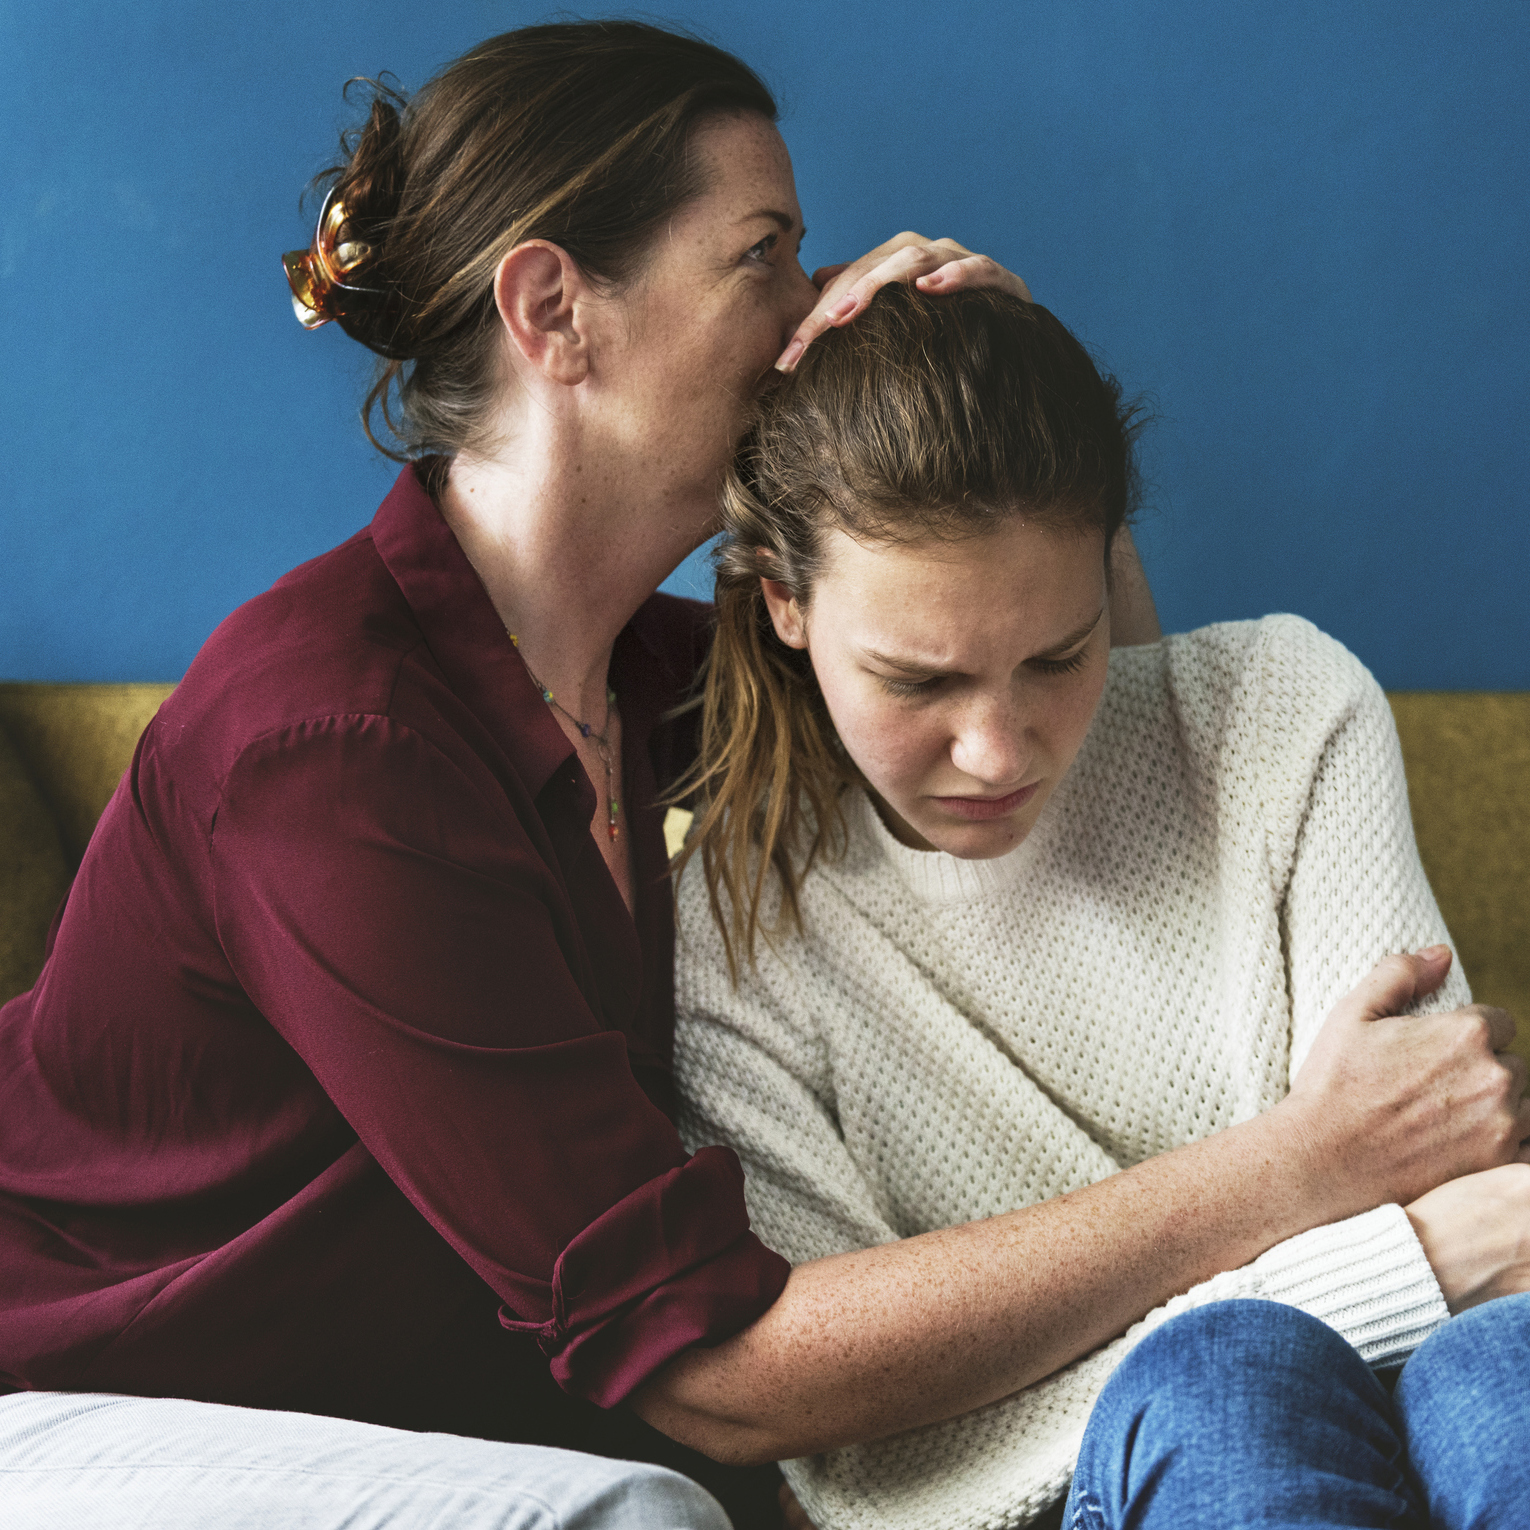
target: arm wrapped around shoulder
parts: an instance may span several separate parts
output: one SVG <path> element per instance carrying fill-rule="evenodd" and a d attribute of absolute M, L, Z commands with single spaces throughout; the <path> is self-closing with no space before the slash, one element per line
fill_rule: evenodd
<path fill-rule="evenodd" d="M 609 1407 L 687 1345 L 719 1342 L 760 1315 L 785 1286 L 787 1265 L 749 1234 L 739 1164 L 724 1148 L 688 1157 L 674 1128 L 633 1077 L 626 1038 L 590 1001 L 595 988 L 580 960 L 583 936 L 553 869 L 532 841 L 535 813 L 517 814 L 510 795 L 466 745 L 376 715 L 318 718 L 262 739 L 245 750 L 229 774 L 210 847 L 220 939 L 250 1000 L 300 1057 L 379 1167 L 433 1228 L 513 1312 L 505 1326 L 537 1336 L 562 1386 Z"/>

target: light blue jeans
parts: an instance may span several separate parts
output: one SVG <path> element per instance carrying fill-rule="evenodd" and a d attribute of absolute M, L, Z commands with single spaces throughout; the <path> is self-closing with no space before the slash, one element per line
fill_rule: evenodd
<path fill-rule="evenodd" d="M 1294 1308 L 1260 1301 L 1225 1302 L 1184 1314 L 1155 1331 L 1121 1364 L 1099 1397 L 1086 1432 L 1063 1520 L 1066 1530 L 1364 1530 L 1526 1530 L 1530 1525 L 1530 1294 L 1493 1300 L 1453 1319 L 1421 1345 L 1387 1390 L 1349 1345 L 1325 1325 Z"/>
<path fill-rule="evenodd" d="M 0 1525 L 6 1530 L 474 1530 L 729 1530 L 729 1520 L 715 1500 L 688 1478 L 661 1468 L 548 1448 L 414 1433 L 344 1420 L 182 1401 L 82 1394 L 19 1393 L 0 1398 Z"/>

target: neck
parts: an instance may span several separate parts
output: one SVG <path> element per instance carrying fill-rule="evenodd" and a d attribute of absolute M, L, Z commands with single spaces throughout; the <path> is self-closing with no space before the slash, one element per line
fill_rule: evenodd
<path fill-rule="evenodd" d="M 624 473 L 609 453 L 585 451 L 552 421 L 538 430 L 534 422 L 491 456 L 458 455 L 440 497 L 441 512 L 482 580 L 501 619 L 516 636 L 524 662 L 575 716 L 597 720 L 605 715 L 606 681 L 614 639 L 640 606 L 700 539 L 707 513 L 679 514 L 662 493 L 646 492 L 641 471 Z"/>

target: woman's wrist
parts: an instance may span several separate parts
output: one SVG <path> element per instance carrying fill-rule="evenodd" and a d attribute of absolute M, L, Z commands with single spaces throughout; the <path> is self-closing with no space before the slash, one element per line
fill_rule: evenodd
<path fill-rule="evenodd" d="M 1530 1290 L 1530 1165 L 1516 1163 L 1461 1177 L 1431 1191 L 1404 1208 L 1453 1314 L 1496 1297 Z"/>
<path fill-rule="evenodd" d="M 1261 1197 L 1274 1224 L 1281 1229 L 1271 1243 L 1370 1209 L 1386 1198 L 1371 1198 L 1338 1168 L 1330 1134 L 1307 1101 L 1289 1096 L 1268 1111 L 1232 1130 L 1247 1134 L 1246 1152 L 1257 1162 L 1262 1159 Z"/>

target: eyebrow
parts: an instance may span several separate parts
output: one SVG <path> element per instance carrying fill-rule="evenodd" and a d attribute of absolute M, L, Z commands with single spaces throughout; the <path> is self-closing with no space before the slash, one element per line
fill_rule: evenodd
<path fill-rule="evenodd" d="M 740 217 L 739 222 L 744 223 L 763 218 L 773 221 L 785 232 L 790 233 L 796 226 L 796 219 L 789 214 L 775 208 L 758 208 Z M 806 234 L 805 225 L 801 231 L 804 238 Z"/>
<path fill-rule="evenodd" d="M 1057 644 L 1031 657 L 1046 659 L 1057 657 L 1080 643 L 1094 632 L 1105 614 L 1107 608 L 1104 604 L 1094 618 L 1064 637 Z"/>
<path fill-rule="evenodd" d="M 950 676 L 960 672 L 912 659 L 883 654 L 875 649 L 864 650 L 866 658 L 907 674 L 915 674 L 933 678 Z M 1058 657 L 1082 642 L 1096 630 L 1105 613 L 1106 607 L 1102 605 L 1100 612 L 1092 619 L 1046 649 L 1029 658 L 1048 660 Z"/>

